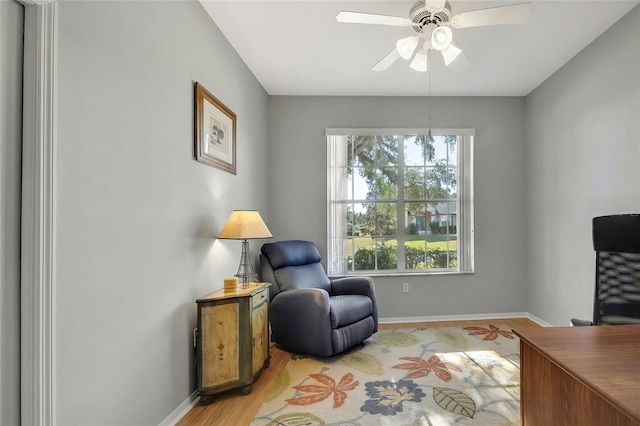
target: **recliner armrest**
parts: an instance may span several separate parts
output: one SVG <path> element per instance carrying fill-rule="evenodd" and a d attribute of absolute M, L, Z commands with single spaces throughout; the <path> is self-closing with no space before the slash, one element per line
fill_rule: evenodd
<path fill-rule="evenodd" d="M 341 295 L 354 295 L 354 294 L 367 296 L 372 300 L 373 316 L 375 324 L 375 331 L 377 331 L 378 325 L 378 316 L 376 296 L 373 278 L 362 276 L 351 276 L 349 277 L 330 277 L 332 290 L 332 296 Z"/>
<path fill-rule="evenodd" d="M 298 315 L 319 314 L 328 315 L 330 307 L 329 302 L 329 296 L 328 292 L 322 289 L 314 288 L 306 289 L 293 289 L 282 292 L 275 296 L 271 303 L 271 309 L 278 311 L 286 311 L 291 315 Z"/>
<path fill-rule="evenodd" d="M 336 295 L 359 294 L 364 295 L 375 294 L 373 279 L 369 277 L 359 276 L 350 276 L 346 277 L 329 277 L 331 282 L 332 291 L 332 295 Z"/>

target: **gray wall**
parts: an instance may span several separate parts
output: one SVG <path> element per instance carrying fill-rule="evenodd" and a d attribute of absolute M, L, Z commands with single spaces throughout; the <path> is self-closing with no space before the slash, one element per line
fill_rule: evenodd
<path fill-rule="evenodd" d="M 640 8 L 636 7 L 611 28 L 587 47 L 526 98 L 527 182 L 526 186 L 528 219 L 527 224 L 527 311 L 555 325 L 567 325 L 570 318 L 592 319 L 595 257 L 591 237 L 591 221 L 594 216 L 640 211 L 640 45 Z"/>
<path fill-rule="evenodd" d="M 375 282 L 380 305 L 380 316 L 384 318 L 525 311 L 525 260 L 524 245 L 526 216 L 524 188 L 525 184 L 524 98 L 462 98 L 385 97 L 270 97 L 269 135 L 270 147 L 268 160 L 271 203 L 271 230 L 278 239 L 300 238 L 315 241 L 321 253 L 326 254 L 326 149 L 325 128 L 341 128 L 427 127 L 428 102 L 433 102 L 431 110 L 432 126 L 440 128 L 476 128 L 475 156 L 475 275 L 439 275 L 408 277 L 376 277 Z M 402 293 L 402 282 L 410 282 L 410 293 Z"/>
<path fill-rule="evenodd" d="M 589 317 L 593 275 L 593 257 L 590 247 L 590 218 L 596 214 L 638 210 L 638 119 L 638 8 L 527 98 L 403 98 L 269 97 L 197 2 L 61 2 L 59 12 L 56 302 L 57 419 L 59 424 L 158 424 L 195 390 L 191 333 L 195 325 L 195 299 L 222 286 L 222 278 L 236 273 L 241 243 L 214 239 L 233 208 L 259 208 L 276 239 L 301 238 L 316 241 L 322 253 L 326 253 L 326 127 L 425 127 L 427 102 L 432 102 L 433 127 L 476 127 L 475 184 L 476 274 L 376 279 L 382 317 L 397 317 L 527 311 L 561 325 L 571 316 Z M 194 81 L 200 81 L 238 115 L 238 176 L 234 176 L 192 160 Z M 5 11 L 17 4 L 2 2 L 2 61 L 5 57 Z M 6 302 L 4 279 L 7 264 L 3 251 L 2 321 L 5 325 Z M 3 333 L 2 372 L 8 371 Z M 411 293 L 401 293 L 401 282 L 411 282 Z M 2 184 L 7 155 L 2 151 Z"/>
<path fill-rule="evenodd" d="M 192 332 L 196 325 L 196 298 L 222 287 L 223 278 L 235 274 L 240 256 L 240 242 L 215 239 L 233 209 L 253 208 L 261 210 L 267 223 L 266 171 L 267 95 L 198 2 L 94 2 L 60 2 L 59 7 L 58 74 L 56 312 L 57 422 L 62 425 L 150 425 L 160 423 L 195 390 Z M 198 81 L 237 114 L 237 177 L 193 160 L 194 81 Z"/>
<path fill-rule="evenodd" d="M 15 1 L 0 1 L 0 94 L 0 174 L 0 343 L 0 425 L 17 425 L 20 421 L 20 233 L 21 182 L 22 74 L 24 7 Z"/>

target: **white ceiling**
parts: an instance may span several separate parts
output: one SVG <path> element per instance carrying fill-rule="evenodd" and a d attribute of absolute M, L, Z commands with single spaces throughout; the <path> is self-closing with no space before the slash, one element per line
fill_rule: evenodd
<path fill-rule="evenodd" d="M 414 34 L 410 27 L 337 23 L 334 15 L 343 10 L 407 17 L 414 1 L 320 1 L 292 0 L 286 1 L 200 0 L 206 10 L 259 81 L 270 95 L 429 95 L 440 96 L 523 96 L 528 94 L 640 2 L 636 0 L 533 0 L 533 16 L 524 24 L 454 29 L 454 40 L 470 64 L 462 70 L 445 67 L 441 57 L 429 53 L 429 74 L 411 70 L 408 62 L 400 59 L 384 72 L 371 72 L 371 67 L 394 47 L 397 39 Z M 450 0 L 452 13 L 525 2 L 521 0 L 505 1 L 464 1 Z"/>

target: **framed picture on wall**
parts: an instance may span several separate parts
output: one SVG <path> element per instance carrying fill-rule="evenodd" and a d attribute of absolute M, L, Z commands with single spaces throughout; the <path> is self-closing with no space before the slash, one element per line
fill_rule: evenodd
<path fill-rule="evenodd" d="M 227 107 L 200 84 L 196 81 L 195 86 L 195 160 L 226 171 L 236 175 L 236 114 Z"/>

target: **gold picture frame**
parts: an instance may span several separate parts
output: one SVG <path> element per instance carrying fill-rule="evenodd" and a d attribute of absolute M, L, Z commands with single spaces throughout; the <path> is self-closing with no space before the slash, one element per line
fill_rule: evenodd
<path fill-rule="evenodd" d="M 236 114 L 208 91 L 200 83 L 195 82 L 195 159 L 200 162 L 226 171 L 235 175 L 236 171 Z"/>

